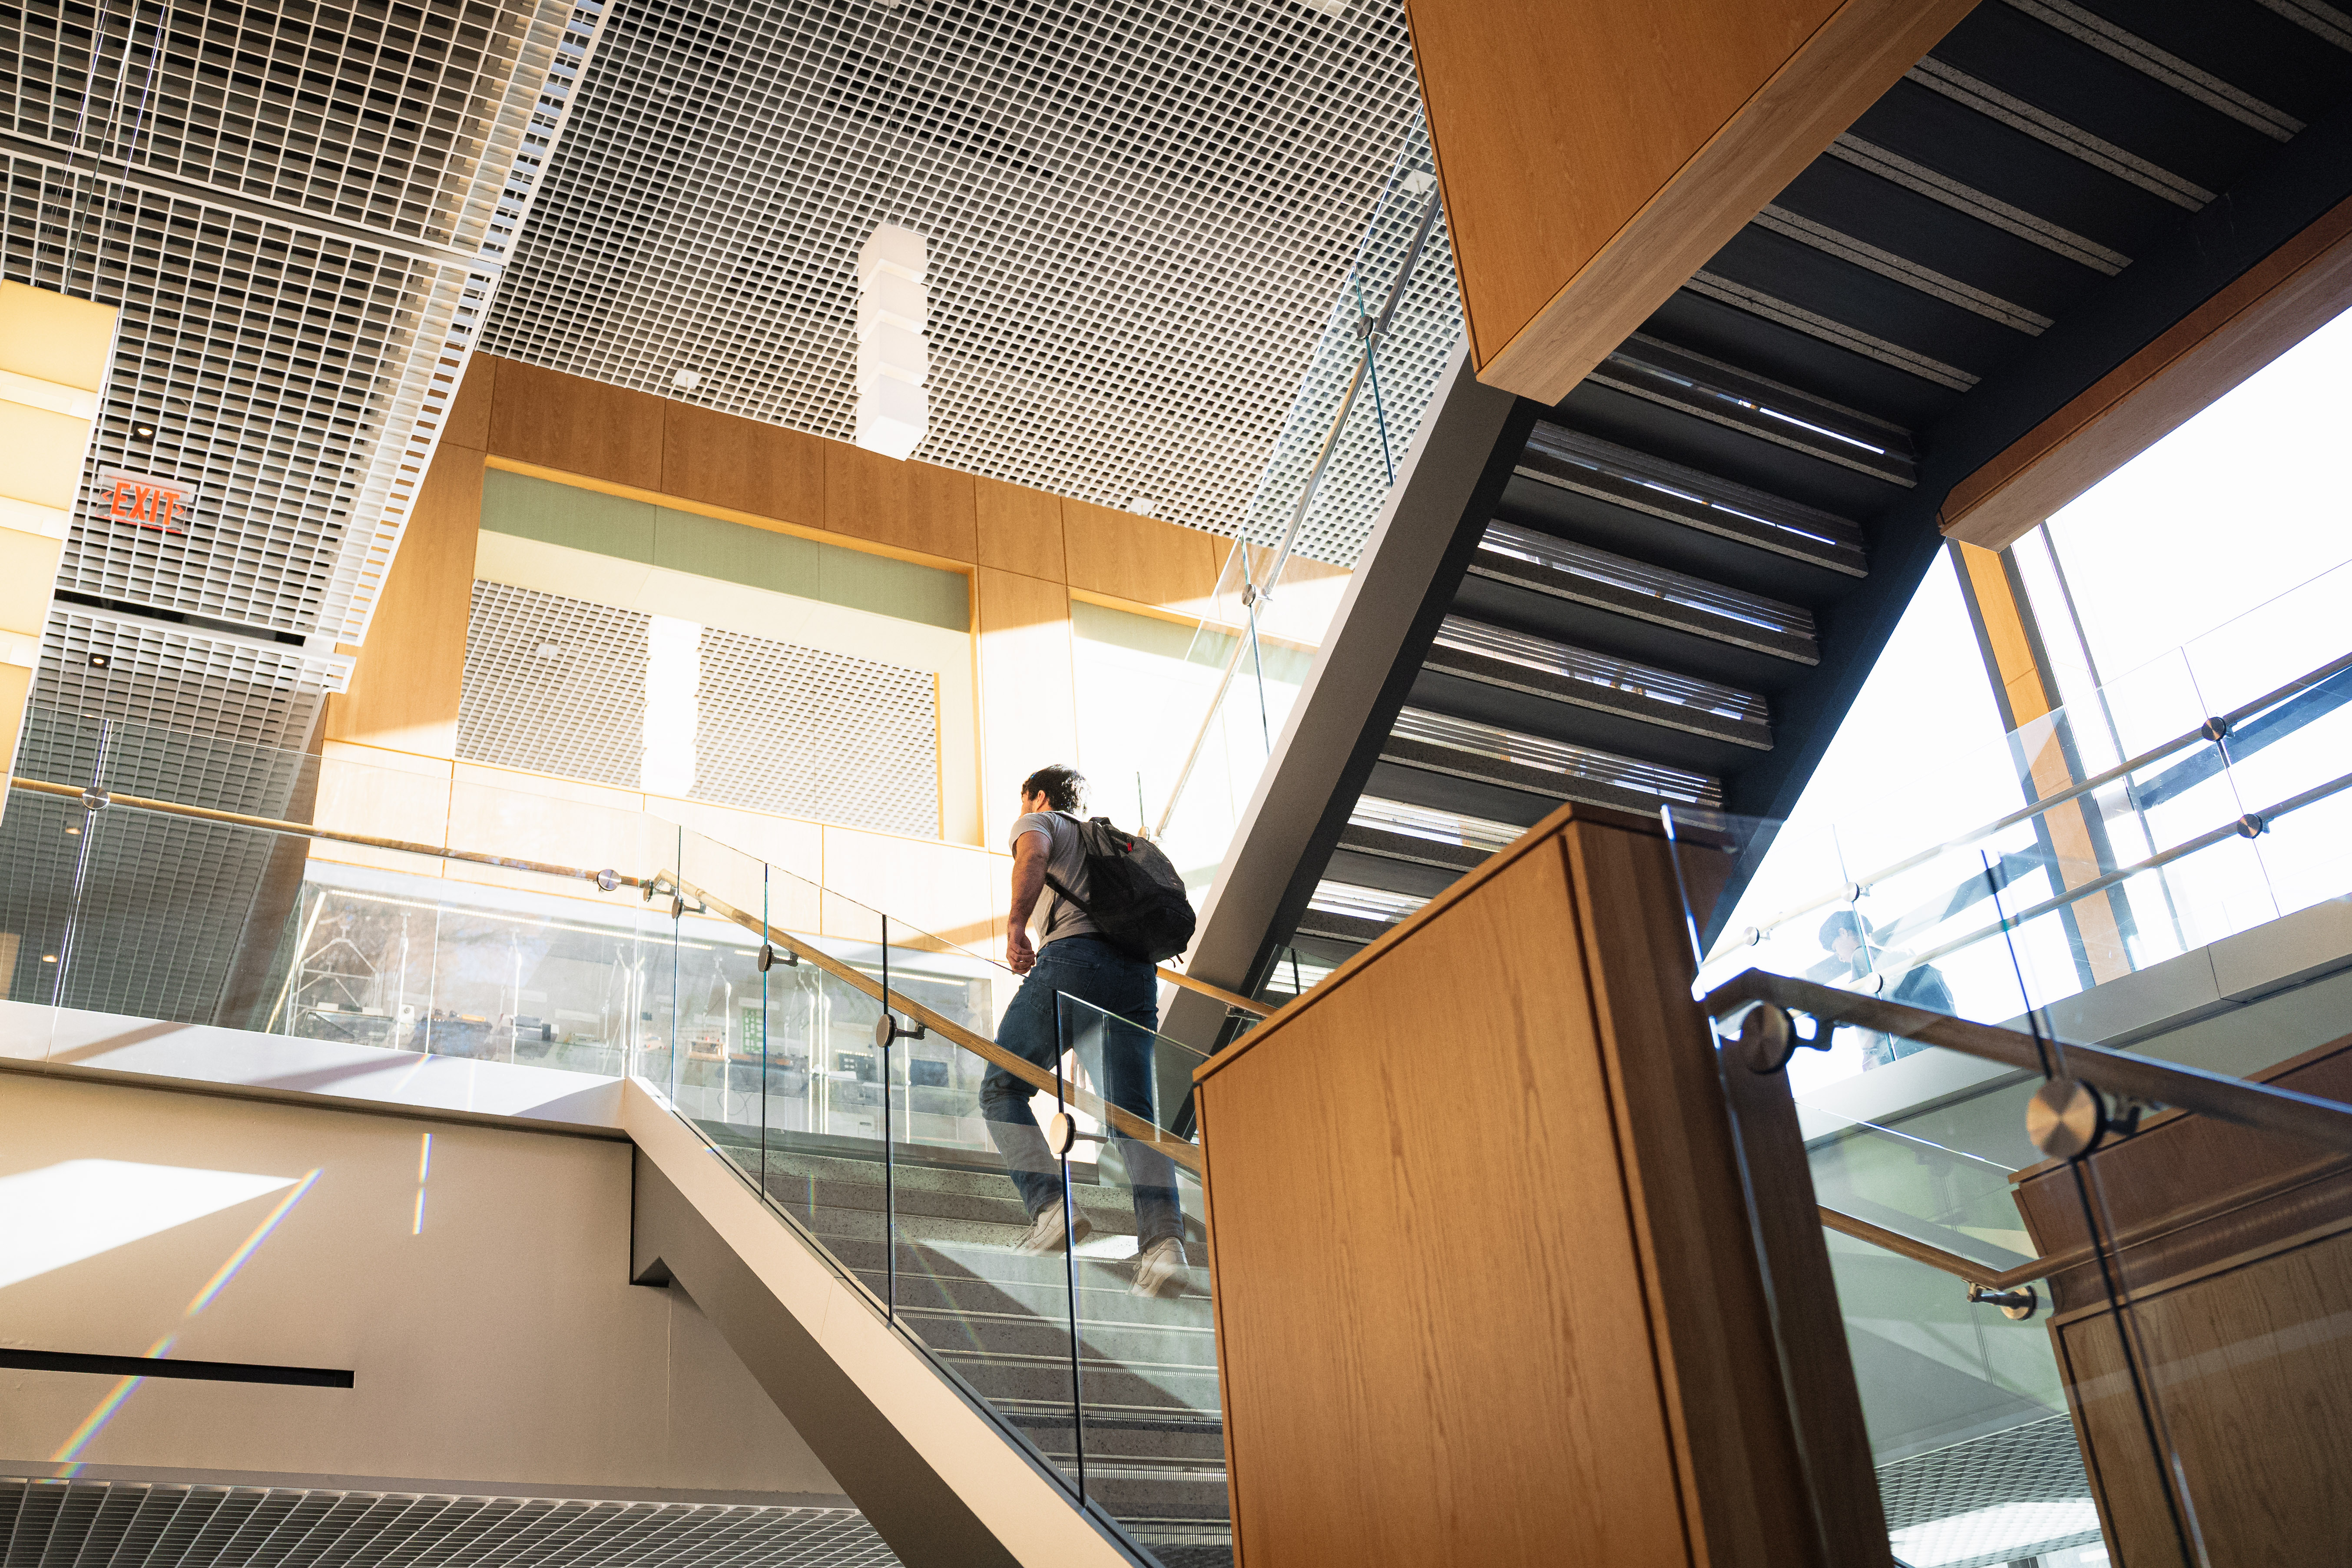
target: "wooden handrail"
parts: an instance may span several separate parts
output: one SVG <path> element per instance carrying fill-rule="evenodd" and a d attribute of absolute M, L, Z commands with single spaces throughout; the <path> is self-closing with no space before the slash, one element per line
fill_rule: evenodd
<path fill-rule="evenodd" d="M 1194 978 L 1162 965 L 1156 971 L 1161 980 L 1223 1003 L 1229 1007 L 1247 1013 L 1261 1019 L 1270 1016 L 1276 1009 L 1265 1005 Z"/>
<path fill-rule="evenodd" d="M 1821 1223 L 1826 1227 L 1960 1278 L 1964 1282 L 1991 1290 L 2003 1290 L 2042 1278 L 2069 1264 L 2068 1258 L 2036 1258 L 2009 1269 L 1995 1271 L 1990 1267 L 1822 1205 L 1818 1208 Z M 2089 1255 L 2086 1251 L 2074 1262 L 2087 1259 Z"/>
<path fill-rule="evenodd" d="M 350 833 L 306 824 L 109 792 L 94 792 L 104 808 L 121 808 L 344 843 L 554 876 L 595 881 L 609 875 L 616 886 L 645 887 L 645 879 L 608 870 L 595 871 L 394 838 Z M 28 793 L 89 802 L 94 793 L 79 786 L 19 777 L 11 777 L 10 786 Z"/>

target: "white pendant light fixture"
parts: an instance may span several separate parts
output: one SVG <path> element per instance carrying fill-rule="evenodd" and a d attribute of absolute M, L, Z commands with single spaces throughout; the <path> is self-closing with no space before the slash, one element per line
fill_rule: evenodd
<path fill-rule="evenodd" d="M 894 225 L 879 225 L 859 251 L 857 268 L 860 289 L 856 318 L 857 347 L 856 445 L 902 460 L 911 456 L 928 434 L 927 258 L 927 242 L 920 234 Z"/>

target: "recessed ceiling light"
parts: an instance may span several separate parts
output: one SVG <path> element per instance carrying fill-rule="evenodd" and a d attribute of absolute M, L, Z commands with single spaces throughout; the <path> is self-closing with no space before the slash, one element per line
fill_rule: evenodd
<path fill-rule="evenodd" d="M 699 373 L 689 369 L 679 369 L 673 374 L 673 386 L 681 390 L 693 390 L 698 388 L 703 379 Z"/>
<path fill-rule="evenodd" d="M 110 656 L 101 652 L 93 652 L 88 656 L 88 664 L 90 668 L 105 668 L 110 667 Z"/>
<path fill-rule="evenodd" d="M 54 963 L 58 962 L 58 957 L 54 954 L 44 954 L 42 957 L 42 963 Z"/>
<path fill-rule="evenodd" d="M 131 427 L 134 438 L 142 441 L 152 441 L 159 434 L 159 427 L 155 424 L 141 421 L 134 421 Z"/>
<path fill-rule="evenodd" d="M 552 658 L 560 656 L 563 650 L 560 645 L 551 641 L 540 643 L 534 650 L 537 657 L 543 658 Z"/>

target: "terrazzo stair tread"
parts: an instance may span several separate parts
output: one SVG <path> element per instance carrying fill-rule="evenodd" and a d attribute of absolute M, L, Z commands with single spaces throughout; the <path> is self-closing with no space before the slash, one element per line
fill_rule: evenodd
<path fill-rule="evenodd" d="M 1148 1466 L 1163 1465 L 1184 1471 L 1223 1476 L 1223 1429 L 1183 1431 L 1139 1427 L 1097 1418 L 1090 1411 L 1085 1435 L 1089 1464 L 1097 1457 L 1125 1464 Z M 1070 1422 L 1066 1417 L 1057 1422 L 1020 1423 L 1021 1427 L 1047 1458 L 1067 1468 L 1074 1460 Z"/>
<path fill-rule="evenodd" d="M 1165 1543 L 1156 1540 L 1151 1533 L 1130 1527 L 1130 1533 L 1150 1549 L 1164 1568 L 1235 1568 L 1237 1560 L 1229 1538 L 1218 1544 L 1193 1543 L 1187 1538 L 1175 1543 Z"/>
<path fill-rule="evenodd" d="M 897 1214 L 900 1244 L 977 1249 L 1003 1249 L 1009 1257 L 1025 1227 L 990 1220 L 909 1213 L 902 1208 Z M 788 1204 L 788 1210 L 821 1239 L 879 1244 L 887 1233 L 888 1216 L 878 1202 L 873 1207 L 844 1207 L 825 1204 L 806 1208 Z M 1134 1221 L 1131 1211 L 1125 1215 L 1125 1229 L 1104 1220 L 1120 1217 L 1088 1215 L 1097 1237 L 1134 1237 Z"/>
<path fill-rule="evenodd" d="M 894 1268 L 905 1301 L 904 1286 L 917 1279 L 971 1279 L 1000 1286 L 1027 1286 L 1067 1293 L 1068 1282 L 1065 1264 L 1058 1255 L 1023 1256 L 1005 1249 L 982 1247 L 951 1248 L 923 1242 L 899 1243 L 893 1259 L 882 1239 L 835 1237 L 819 1237 L 838 1262 L 857 1275 L 881 1277 Z M 1127 1291 L 1133 1282 L 1136 1264 L 1132 1255 L 1108 1258 L 1080 1256 L 1077 1272 L 1079 1289 Z M 1196 1266 L 1191 1269 L 1192 1285 L 1179 1301 L 1194 1302 L 1204 1316 L 1210 1309 L 1207 1268 Z M 1046 1308 L 1046 1316 L 1067 1316 L 1066 1306 L 1057 1312 Z"/>
<path fill-rule="evenodd" d="M 976 1178 L 955 1172 L 956 1184 L 918 1184 L 907 1179 L 918 1173 L 901 1172 L 893 1187 L 886 1187 L 878 1163 L 836 1173 L 779 1172 L 772 1164 L 766 1174 L 766 1190 L 779 1202 L 798 1212 L 815 1207 L 881 1212 L 887 1198 L 903 1214 L 1026 1226 L 1027 1216 L 1010 1182 L 1002 1175 Z M 1116 1228 L 1124 1214 L 1127 1232 L 1133 1233 L 1132 1199 L 1127 1187 L 1073 1183 L 1072 1191 L 1077 1206 L 1100 1229 Z M 738 1167 L 750 1176 L 755 1167 L 737 1159 Z"/>
<path fill-rule="evenodd" d="M 1214 1332 L 1208 1327 L 1142 1320 L 1110 1323 L 1082 1320 L 1079 1332 L 1081 1358 L 1090 1366 L 1097 1363 L 1180 1365 L 1214 1371 Z M 1066 1358 L 1069 1352 L 1067 1323 L 1030 1314 L 963 1314 L 907 1310 L 900 1310 L 908 1326 L 929 1343 L 966 1342 L 989 1352 Z"/>
<path fill-rule="evenodd" d="M 1067 1287 L 1059 1281 L 1045 1284 L 932 1274 L 902 1274 L 898 1282 L 900 1307 L 933 1310 L 944 1315 L 1015 1313 L 1058 1322 L 1067 1321 Z M 1187 1296 L 1177 1301 L 1133 1297 L 1125 1280 L 1115 1279 L 1097 1284 L 1080 1283 L 1080 1312 L 1084 1322 L 1128 1321 L 1151 1323 L 1168 1321 L 1163 1315 L 1173 1308 L 1183 1308 L 1185 1326 L 1212 1324 L 1211 1303 L 1205 1295 Z M 879 1296 L 886 1281 L 879 1267 L 853 1270 L 860 1280 Z"/>
<path fill-rule="evenodd" d="M 1206 1415 L 1221 1407 L 1216 1400 L 1216 1367 L 1177 1361 L 1106 1361 L 1083 1357 L 1078 1362 L 1088 1405 L 1102 1405 L 1105 1412 L 1186 1411 Z M 986 1344 L 979 1346 L 944 1337 L 923 1339 L 934 1354 L 968 1376 L 974 1387 L 1011 1401 L 1055 1401 L 1070 1397 L 1070 1349 L 1011 1352 Z"/>
<path fill-rule="evenodd" d="M 1224 1524 L 1230 1516 L 1226 1479 L 1222 1473 L 1172 1474 L 1129 1469 L 1114 1458 L 1099 1464 L 1090 1453 L 1085 1468 L 1087 1496 L 1133 1531 L 1136 1523 L 1171 1525 L 1186 1523 Z"/>

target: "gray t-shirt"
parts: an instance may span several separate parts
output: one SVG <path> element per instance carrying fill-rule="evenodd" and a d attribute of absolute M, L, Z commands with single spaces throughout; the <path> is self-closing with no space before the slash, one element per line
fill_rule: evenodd
<path fill-rule="evenodd" d="M 1015 851 L 1024 834 L 1044 832 L 1052 839 L 1046 872 L 1082 899 L 1088 895 L 1084 848 L 1076 819 L 1059 811 L 1024 814 L 1013 825 L 1007 848 Z M 1056 894 L 1049 884 L 1042 892 L 1031 915 L 1030 931 L 1038 948 L 1062 937 L 1098 931 L 1093 918 Z"/>

